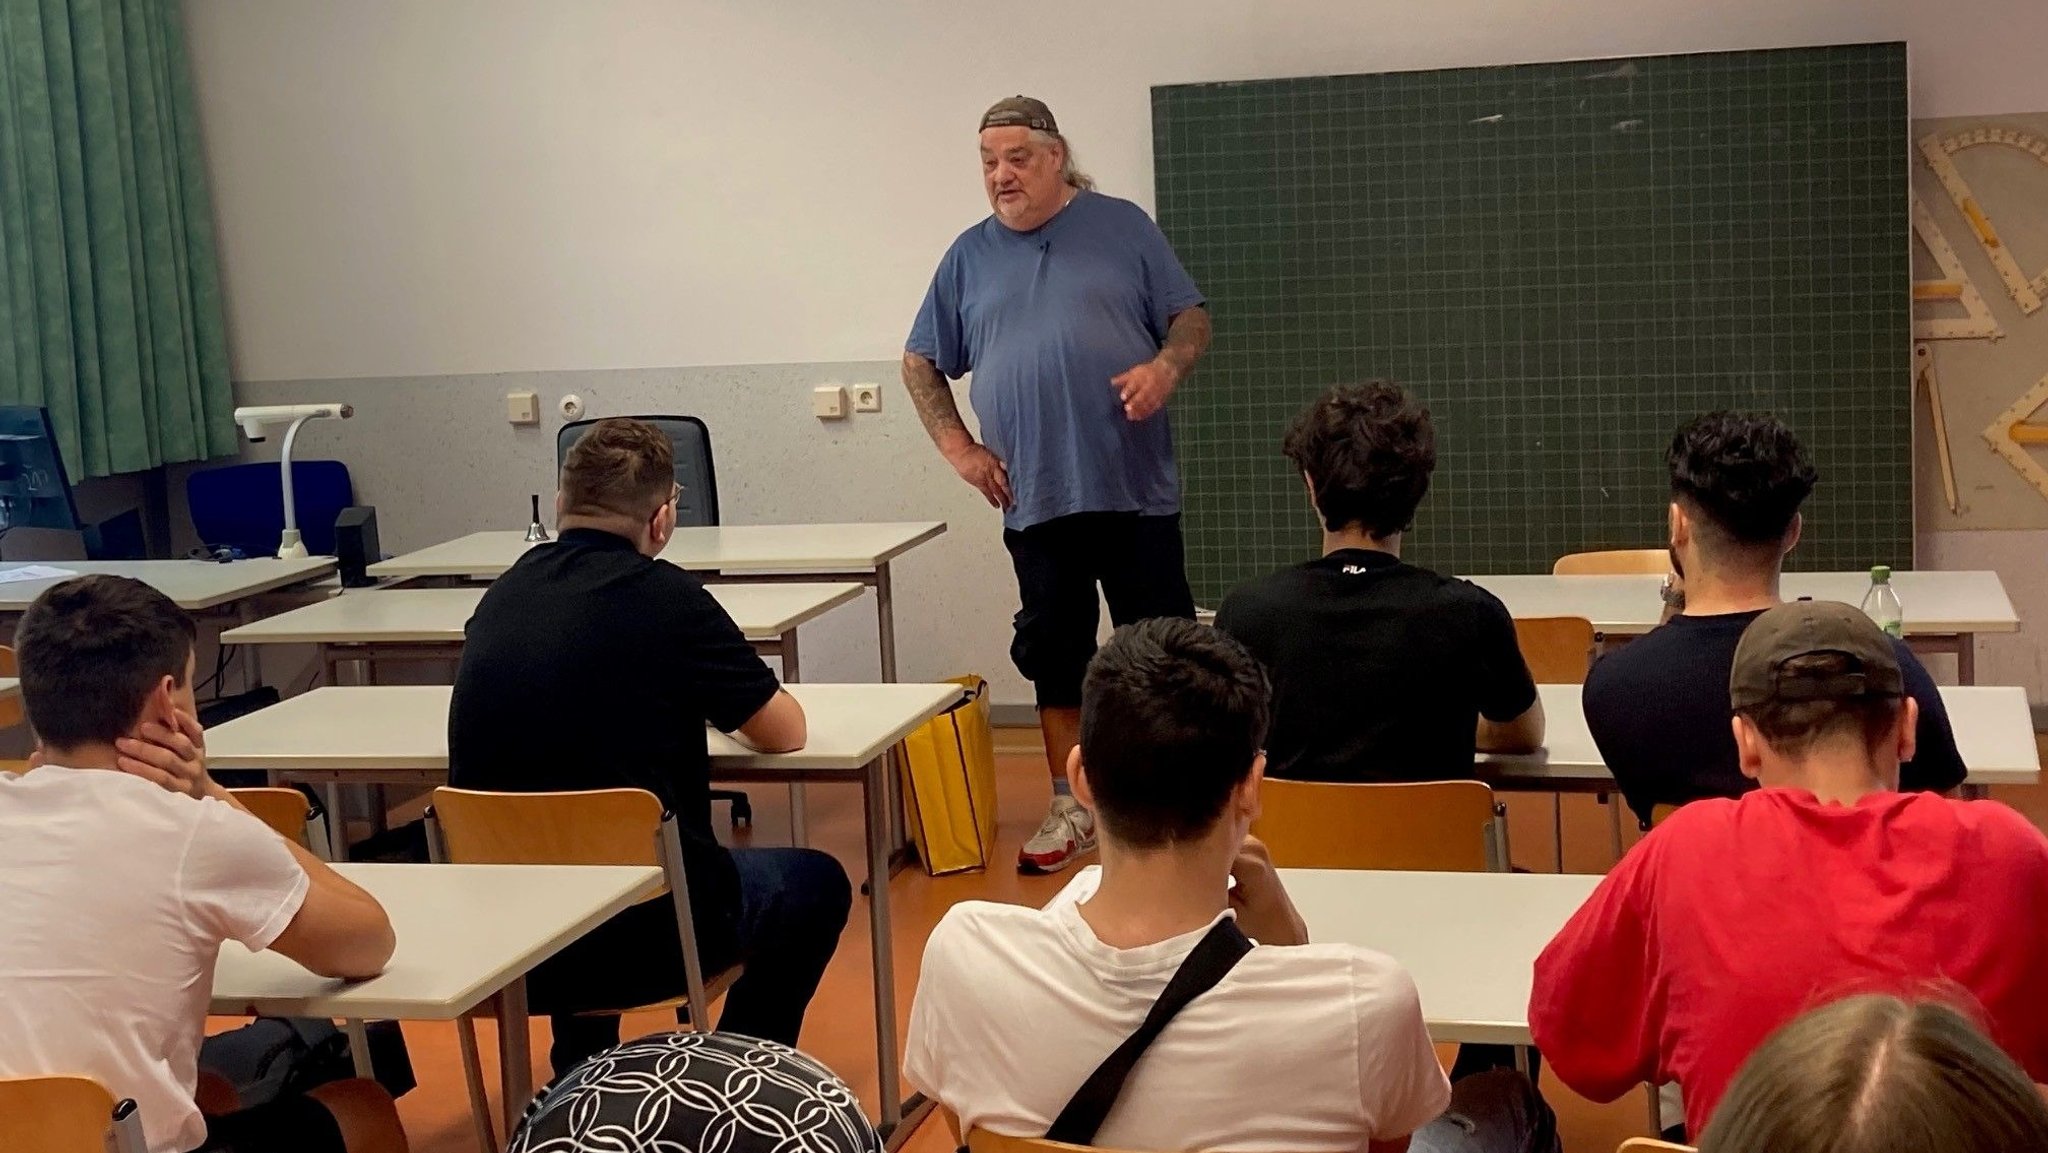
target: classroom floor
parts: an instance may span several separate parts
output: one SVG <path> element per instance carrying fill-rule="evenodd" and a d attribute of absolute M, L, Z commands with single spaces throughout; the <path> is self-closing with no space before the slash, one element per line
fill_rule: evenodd
<path fill-rule="evenodd" d="M 1064 877 L 1019 877 L 1012 863 L 1016 847 L 1043 815 L 1047 793 L 1042 757 L 1018 753 L 999 757 L 1001 861 L 985 873 L 933 878 L 912 869 L 896 876 L 891 892 L 895 922 L 899 1027 L 905 1025 L 926 935 L 951 904 L 972 898 L 1040 904 L 1066 882 Z M 838 1073 L 857 1091 L 873 1116 L 877 1092 L 866 910 L 858 898 L 846 934 L 807 1020 L 801 1047 Z M 453 1025 L 407 1023 L 404 1028 L 420 1085 L 398 1105 L 415 1153 L 475 1153 Z M 1546 1075 L 1543 1090 L 1559 1114 L 1564 1145 L 1572 1152 L 1613 1150 L 1623 1139 L 1645 1133 L 1647 1112 L 1640 1093 L 1603 1107 L 1573 1095 Z M 815 786 L 808 792 L 813 844 L 835 854 L 857 878 L 862 844 L 858 797 L 854 790 Z M 1602 872 L 1611 861 L 1609 823 L 1591 797 L 1566 797 L 1565 804 L 1566 867 L 1573 872 Z M 1550 798 L 1544 794 L 1509 795 L 1512 846 L 1516 864 L 1542 872 L 1554 868 Z M 779 788 L 752 787 L 756 826 L 750 839 L 742 832 L 742 843 L 787 844 L 787 798 Z M 1993 790 L 2038 823 L 2048 820 L 2048 787 Z M 909 1142 L 911 1153 L 951 1153 L 953 1146 L 943 1124 L 933 1120 Z M 661 1013 L 627 1017 L 624 1035 L 630 1037 L 671 1026 Z M 479 1025 L 487 1083 L 497 1087 L 493 1025 Z M 546 1022 L 534 1023 L 535 1084 L 545 1082 Z"/>

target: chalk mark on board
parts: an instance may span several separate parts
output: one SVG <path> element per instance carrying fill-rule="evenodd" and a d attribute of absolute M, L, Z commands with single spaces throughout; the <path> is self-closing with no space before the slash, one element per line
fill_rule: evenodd
<path fill-rule="evenodd" d="M 1502 112 L 1470 119 L 1467 123 L 1472 125 L 1483 124 L 1497 124 L 1503 122 L 1506 117 Z"/>

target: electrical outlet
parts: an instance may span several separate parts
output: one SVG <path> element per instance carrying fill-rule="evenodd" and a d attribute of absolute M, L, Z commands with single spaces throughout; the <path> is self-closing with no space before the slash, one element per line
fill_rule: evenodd
<path fill-rule="evenodd" d="M 827 420 L 843 419 L 848 414 L 847 399 L 847 390 L 842 385 L 822 385 L 814 388 L 812 410 L 815 417 Z"/>
<path fill-rule="evenodd" d="M 881 387 L 874 383 L 858 383 L 850 387 L 853 411 L 860 413 L 872 413 L 881 411 Z"/>
<path fill-rule="evenodd" d="M 526 426 L 539 424 L 539 406 L 537 394 L 533 391 L 511 392 L 506 395 L 507 409 L 507 417 L 511 424 Z"/>

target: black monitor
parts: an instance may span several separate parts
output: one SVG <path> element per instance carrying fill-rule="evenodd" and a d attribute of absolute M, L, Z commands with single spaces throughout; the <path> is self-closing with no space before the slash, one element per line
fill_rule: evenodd
<path fill-rule="evenodd" d="M 82 528 L 46 407 L 0 404 L 0 533 L 18 526 L 76 531 Z"/>

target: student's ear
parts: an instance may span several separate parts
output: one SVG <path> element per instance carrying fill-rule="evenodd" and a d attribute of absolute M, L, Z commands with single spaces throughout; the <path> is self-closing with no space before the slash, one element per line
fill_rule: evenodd
<path fill-rule="evenodd" d="M 1795 513 L 1782 543 L 1781 556 L 1788 555 L 1794 550 L 1802 537 L 1803 527 L 1803 514 Z"/>
<path fill-rule="evenodd" d="M 1753 780 L 1759 779 L 1763 748 L 1763 741 L 1759 732 L 1749 720 L 1739 715 L 1731 717 L 1731 725 L 1738 752 L 1738 764 L 1743 775 Z"/>
<path fill-rule="evenodd" d="M 153 721 L 176 731 L 177 695 L 178 683 L 175 677 L 166 675 L 161 677 L 145 699 L 142 710 L 135 723 L 138 730 L 142 724 Z"/>
<path fill-rule="evenodd" d="M 1267 763 L 1266 753 L 1261 752 L 1255 758 L 1248 776 L 1237 788 L 1234 803 L 1239 815 L 1248 825 L 1258 819 L 1261 814 L 1260 792 Z"/>
<path fill-rule="evenodd" d="M 1306 490 L 1312 507 L 1319 507 L 1314 483 L 1311 477 L 1304 471 L 1301 475 L 1305 490 Z"/>
<path fill-rule="evenodd" d="M 1896 722 L 1897 730 L 1893 736 L 1897 752 L 1897 762 L 1904 763 L 1914 760 L 1917 750 L 1917 735 L 1919 708 L 1917 700 L 1909 695 L 1903 698 Z"/>
<path fill-rule="evenodd" d="M 565 505 L 565 498 L 563 493 L 558 489 L 554 502 L 555 515 L 558 526 L 564 513 Z"/>
<path fill-rule="evenodd" d="M 1067 760 L 1067 775 L 1075 797 L 1081 804 L 1092 812 L 1096 808 L 1092 792 L 1078 744 L 1069 753 Z"/>
<path fill-rule="evenodd" d="M 1670 549 L 1675 552 L 1689 543 L 1691 533 L 1689 519 L 1681 505 L 1675 500 L 1668 505 L 1668 532 Z"/>

